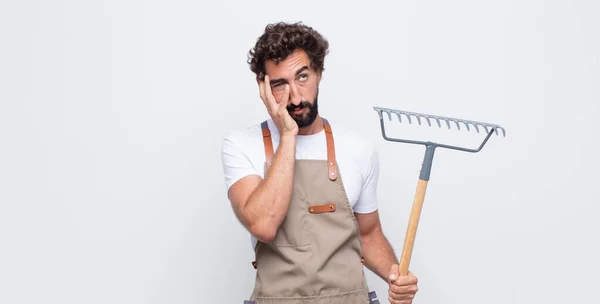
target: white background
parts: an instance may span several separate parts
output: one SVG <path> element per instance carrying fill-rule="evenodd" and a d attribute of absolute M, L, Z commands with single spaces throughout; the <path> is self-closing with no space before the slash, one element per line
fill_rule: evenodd
<path fill-rule="evenodd" d="M 332 43 L 321 88 L 320 107 L 322 115 L 338 123 L 349 124 L 377 145 L 381 162 L 379 205 L 385 232 L 397 251 L 401 250 L 424 148 L 383 141 L 373 105 L 502 124 L 508 131 L 507 138 L 493 136 L 482 152 L 477 154 L 437 150 L 410 268 L 420 278 L 420 290 L 414 303 L 599 303 L 599 169 L 598 120 L 599 110 L 600 8 L 598 1 L 395 1 L 328 2 L 250 1 L 202 3 L 198 1 L 1 1 L 0 9 L 0 303 L 87 303 L 241 303 L 251 292 L 254 277 L 250 239 L 234 216 L 225 195 L 220 156 L 221 139 L 230 131 L 267 118 L 245 56 L 268 22 L 300 20 L 320 31 Z M 431 135 L 447 142 L 476 144 L 478 134 L 394 123 L 389 125 L 396 133 L 421 139 Z M 369 272 L 368 281 L 386 303 L 387 285 Z"/>

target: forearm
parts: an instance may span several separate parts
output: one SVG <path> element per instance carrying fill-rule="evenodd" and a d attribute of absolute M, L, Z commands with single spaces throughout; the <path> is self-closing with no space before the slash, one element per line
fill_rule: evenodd
<path fill-rule="evenodd" d="M 286 215 L 291 199 L 291 195 L 293 188 L 293 181 L 295 161 L 296 140 L 296 136 L 282 136 L 279 145 L 264 179 L 254 192 L 250 196 L 245 207 L 245 213 L 247 217 L 247 222 L 251 231 L 257 231 L 259 235 L 263 235 L 267 240 L 273 237 Z"/>
<path fill-rule="evenodd" d="M 365 259 L 365 266 L 384 280 L 388 281 L 388 277 L 392 264 L 398 264 L 398 260 L 393 249 L 381 230 L 376 230 L 361 237 L 363 245 L 363 255 Z"/>

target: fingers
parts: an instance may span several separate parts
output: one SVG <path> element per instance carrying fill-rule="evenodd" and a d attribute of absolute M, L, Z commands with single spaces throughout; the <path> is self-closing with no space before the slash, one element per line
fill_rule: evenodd
<path fill-rule="evenodd" d="M 273 113 L 276 112 L 276 104 L 275 99 L 272 94 L 268 75 L 265 75 L 264 80 L 265 81 L 259 81 L 260 96 L 267 109 L 269 113 Z"/>
<path fill-rule="evenodd" d="M 390 285 L 389 289 L 390 293 L 392 293 L 398 295 L 398 296 L 413 295 L 418 291 L 418 286 L 416 285 L 398 286 L 394 285 Z"/>
<path fill-rule="evenodd" d="M 259 87 L 259 91 L 260 97 L 264 105 L 270 110 L 270 109 L 266 101 L 265 100 L 264 83 L 265 82 L 257 78 L 257 82 Z"/>
<path fill-rule="evenodd" d="M 390 303 L 395 304 L 400 304 L 411 303 L 415 296 L 418 290 L 417 284 L 418 282 L 417 278 L 409 271 L 407 275 L 398 276 L 398 265 L 393 265 L 390 270 L 389 283 L 389 299 Z"/>
<path fill-rule="evenodd" d="M 390 304 L 412 304 L 413 299 L 395 299 L 391 297 L 388 297 L 388 300 Z"/>
<path fill-rule="evenodd" d="M 417 285 L 404 286 L 400 286 L 390 285 L 388 292 L 388 298 L 391 303 L 395 304 L 406 303 L 412 303 L 412 301 L 415 297 L 418 290 Z"/>
<path fill-rule="evenodd" d="M 389 303 L 392 304 L 412 304 L 413 299 L 411 299 L 397 300 L 390 297 L 388 297 Z"/>
<path fill-rule="evenodd" d="M 418 279 L 411 273 L 409 271 L 409 274 L 405 276 L 400 276 L 395 279 L 396 280 L 391 280 L 391 284 L 398 286 L 415 285 L 418 283 Z"/>
<path fill-rule="evenodd" d="M 391 283 L 399 277 L 399 275 L 398 264 L 393 264 L 391 267 L 388 278 L 388 283 Z"/>
<path fill-rule="evenodd" d="M 273 95 L 271 90 L 270 79 L 268 75 L 265 75 L 265 85 L 264 83 L 265 96 L 270 104 L 273 103 L 274 103 L 275 99 Z"/>
<path fill-rule="evenodd" d="M 287 107 L 287 104 L 289 100 L 289 96 L 290 90 L 289 84 L 285 84 L 285 86 L 283 94 L 284 95 L 280 98 L 282 99 L 276 102 L 284 107 Z"/>
<path fill-rule="evenodd" d="M 289 85 L 287 84 L 285 84 L 284 92 L 283 95 L 279 101 L 276 101 L 278 108 L 279 114 L 283 116 L 281 117 L 285 117 L 290 115 L 287 110 L 288 99 L 289 89 Z"/>

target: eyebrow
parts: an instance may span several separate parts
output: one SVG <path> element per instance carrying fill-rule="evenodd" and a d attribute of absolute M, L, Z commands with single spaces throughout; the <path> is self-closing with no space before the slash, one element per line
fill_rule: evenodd
<path fill-rule="evenodd" d="M 279 84 L 286 81 L 285 80 L 284 78 L 277 78 L 279 79 L 274 79 L 270 81 L 271 86 L 272 85 L 276 85 Z M 295 74 L 296 76 L 303 72 L 309 68 L 308 66 L 303 66 L 303 67 L 297 70 Z"/>
<path fill-rule="evenodd" d="M 298 75 L 304 71 L 308 69 L 308 66 L 303 66 L 303 67 L 296 71 L 295 75 L 297 76 Z"/>

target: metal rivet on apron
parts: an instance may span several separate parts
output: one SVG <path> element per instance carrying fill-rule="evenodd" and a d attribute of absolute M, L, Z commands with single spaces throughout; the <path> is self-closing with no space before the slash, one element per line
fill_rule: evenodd
<path fill-rule="evenodd" d="M 310 211 L 311 213 L 314 212 L 314 208 L 310 208 Z"/>
<path fill-rule="evenodd" d="M 333 166 L 333 162 L 331 162 L 330 165 Z"/>
<path fill-rule="evenodd" d="M 332 171 L 331 175 L 333 176 L 334 174 Z"/>
<path fill-rule="evenodd" d="M 329 208 L 332 209 L 333 209 L 333 205 L 329 205 Z"/>

